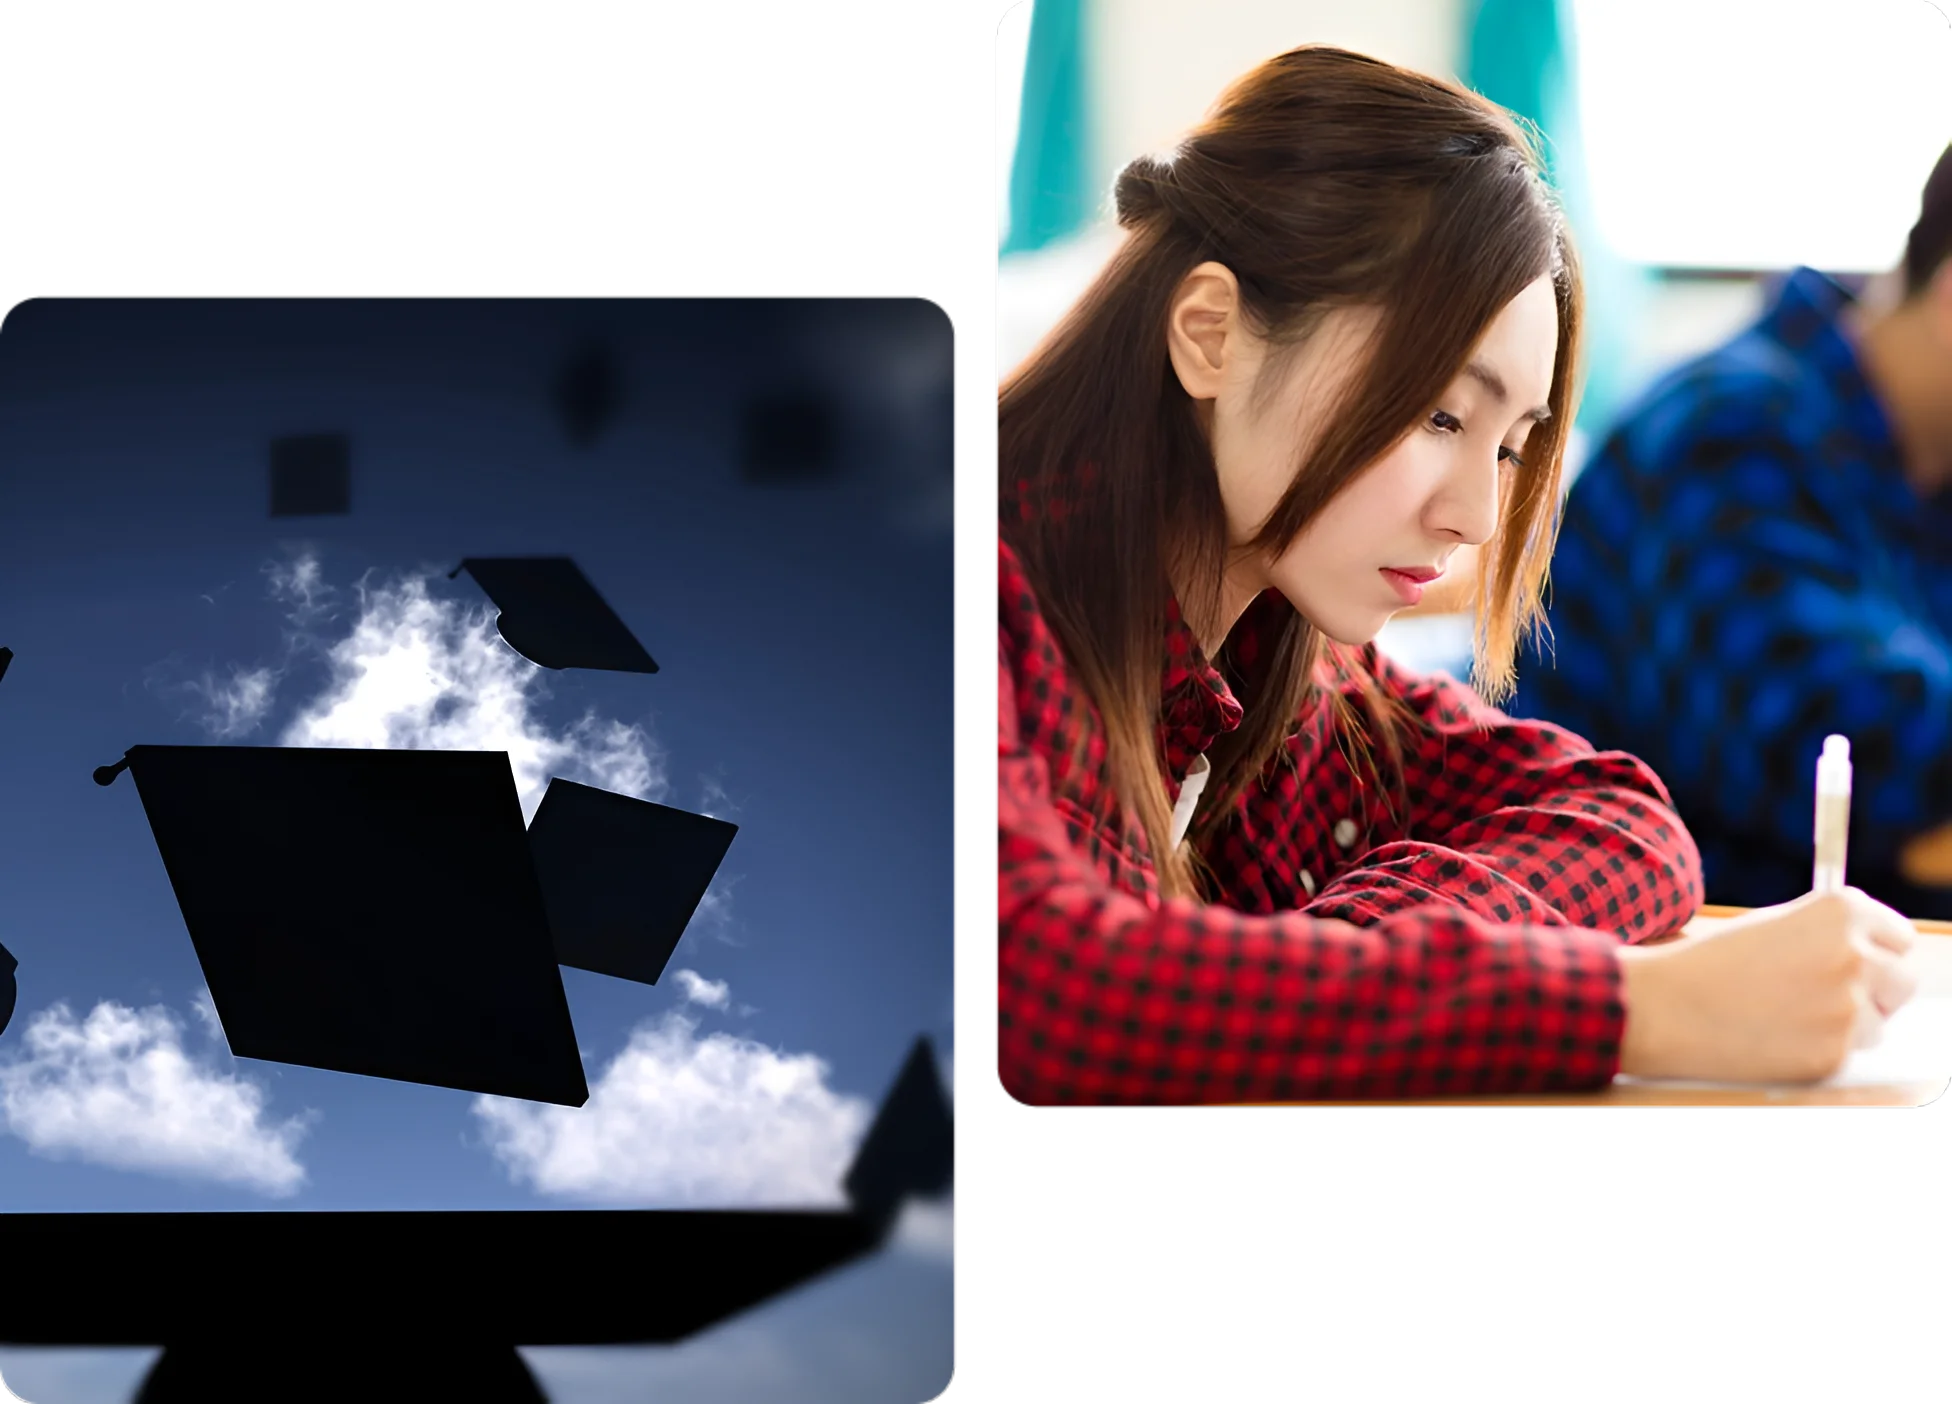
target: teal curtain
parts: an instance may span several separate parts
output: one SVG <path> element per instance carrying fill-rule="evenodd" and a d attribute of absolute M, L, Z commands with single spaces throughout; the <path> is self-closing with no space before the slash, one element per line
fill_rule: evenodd
<path fill-rule="evenodd" d="M 1532 124 L 1541 136 L 1549 173 L 1571 223 L 1585 275 L 1587 348 L 1585 384 L 1577 424 L 1591 443 L 1602 436 L 1634 386 L 1628 383 L 1628 355 L 1650 284 L 1649 271 L 1618 256 L 1602 241 L 1594 216 L 1581 135 L 1577 80 L 1577 40 L 1572 0 L 1466 0 L 1465 83 Z"/>
<path fill-rule="evenodd" d="M 1085 227 L 1094 218 L 1100 195 L 1090 177 L 1091 138 L 1085 52 L 1086 0 L 1034 0 L 1022 91 L 1017 141 L 1012 163 L 1009 190 L 1009 223 L 1002 254 L 1032 252 Z"/>

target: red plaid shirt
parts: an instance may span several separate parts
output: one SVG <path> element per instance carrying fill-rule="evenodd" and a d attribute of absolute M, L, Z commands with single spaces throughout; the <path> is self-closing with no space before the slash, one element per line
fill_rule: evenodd
<path fill-rule="evenodd" d="M 1025 1103 L 1165 1103 L 1384 1098 L 1596 1087 L 1615 1075 L 1625 1017 L 1616 945 L 1670 933 L 1691 918 L 1703 899 L 1699 856 L 1656 775 L 1627 754 L 1596 751 L 1560 727 L 1506 718 L 1454 679 L 1407 674 L 1367 645 L 1359 663 L 1420 722 L 1403 736 L 1408 813 L 1394 817 L 1336 747 L 1326 704 L 1302 719 L 1279 755 L 1202 854 L 1221 901 L 1161 900 L 1145 834 L 1109 789 L 1093 703 L 1072 678 L 1013 550 L 1003 545 L 1000 566 L 1000 1071 L 1007 1089 Z M 1241 707 L 1175 611 L 1169 618 L 1160 739 L 1169 797 L 1216 736 L 1240 724 Z M 1290 606 L 1270 591 L 1236 625 L 1235 639 L 1249 644 Z M 1073 762 L 1079 728 L 1090 726 L 1082 765 Z"/>

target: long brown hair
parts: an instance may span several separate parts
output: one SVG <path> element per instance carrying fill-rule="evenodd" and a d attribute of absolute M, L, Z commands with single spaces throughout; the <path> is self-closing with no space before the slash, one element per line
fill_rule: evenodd
<path fill-rule="evenodd" d="M 1552 275 L 1560 333 L 1546 422 L 1535 426 L 1504 492 L 1500 529 L 1480 555 L 1473 679 L 1493 701 L 1510 692 L 1516 642 L 1541 621 L 1540 597 L 1556 531 L 1561 462 L 1573 409 L 1582 307 L 1575 251 L 1531 139 L 1504 110 L 1462 87 L 1340 49 L 1309 45 L 1278 56 L 1240 79 L 1168 159 L 1135 159 L 1117 179 L 1116 216 L 1129 235 L 1079 302 L 1000 389 L 1000 528 L 1021 559 L 1044 612 L 1101 718 L 1112 787 L 1145 827 L 1166 895 L 1195 890 L 1187 855 L 1174 852 L 1157 736 L 1166 616 L 1172 597 L 1166 562 L 1207 597 L 1179 599 L 1189 618 L 1215 616 L 1231 544 L 1209 442 L 1166 354 L 1170 306 L 1187 273 L 1209 260 L 1233 271 L 1248 321 L 1275 345 L 1270 374 L 1337 308 L 1374 309 L 1380 320 L 1343 407 L 1310 443 L 1288 490 L 1251 546 L 1277 554 L 1351 481 L 1428 415 L 1499 311 L 1537 278 Z M 1325 669 L 1348 665 L 1297 612 L 1244 680 L 1244 721 L 1211 751 L 1210 804 L 1187 849 L 1195 849 L 1266 766 L 1311 704 Z M 1372 736 L 1396 756 L 1394 725 L 1372 690 L 1366 726 L 1345 710 L 1337 726 L 1367 757 Z"/>

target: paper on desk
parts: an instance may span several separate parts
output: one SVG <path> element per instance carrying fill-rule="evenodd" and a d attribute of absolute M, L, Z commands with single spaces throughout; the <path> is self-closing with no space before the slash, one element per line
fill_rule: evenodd
<path fill-rule="evenodd" d="M 1882 1039 L 1877 1046 L 1852 1052 L 1840 1072 L 1820 1085 L 1835 1087 L 1878 1087 L 1930 1085 L 1942 1090 L 1952 1081 L 1952 993 L 1915 997 L 1885 1022 Z M 1685 1080 L 1640 1079 L 1622 1076 L 1616 1082 L 1682 1087 L 1733 1088 L 1754 1085 Z"/>

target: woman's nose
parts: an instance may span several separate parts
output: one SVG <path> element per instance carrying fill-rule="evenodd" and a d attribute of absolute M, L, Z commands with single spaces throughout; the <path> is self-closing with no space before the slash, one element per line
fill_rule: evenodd
<path fill-rule="evenodd" d="M 1444 483 L 1426 506 L 1425 525 L 1435 533 L 1451 536 L 1464 545 L 1476 546 L 1488 541 L 1495 531 L 1499 519 L 1501 476 L 1495 457 L 1488 472 L 1480 462 L 1461 468 Z"/>

